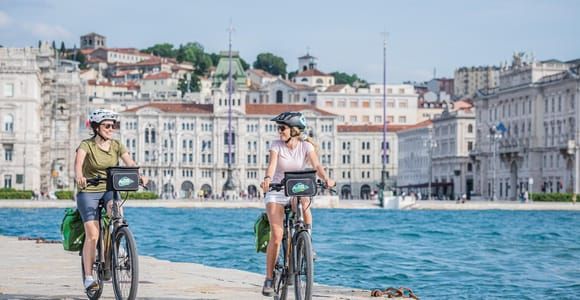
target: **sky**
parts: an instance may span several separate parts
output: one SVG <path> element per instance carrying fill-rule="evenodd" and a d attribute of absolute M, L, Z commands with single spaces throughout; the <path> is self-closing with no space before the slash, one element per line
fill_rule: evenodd
<path fill-rule="evenodd" d="M 79 36 L 92 32 L 107 36 L 107 47 L 132 47 L 143 49 L 158 43 L 184 44 L 188 42 L 198 42 L 209 52 L 217 53 L 228 48 L 228 28 L 231 23 L 235 30 L 232 35 L 232 49 L 238 51 L 243 59 L 252 64 L 259 53 L 269 52 L 283 58 L 287 64 L 287 71 L 298 69 L 298 57 L 309 53 L 318 59 L 318 69 L 327 73 L 337 71 L 354 74 L 372 83 L 383 83 L 384 32 L 388 32 L 386 42 L 386 82 L 399 83 L 406 81 L 426 81 L 436 77 L 453 77 L 454 69 L 465 66 L 497 65 L 505 61 L 511 62 L 514 51 L 532 53 L 537 60 L 557 59 L 564 61 L 580 58 L 580 0 L 487 0 L 483 1 L 447 0 L 427 1 L 411 0 L 391 1 L 383 0 L 333 1 L 299 0 L 287 1 L 265 0 L 168 0 L 162 1 L 134 0 L 0 0 L 0 45 L 7 47 L 22 47 L 37 46 L 39 40 L 56 41 L 58 48 L 63 40 L 67 47 L 79 46 Z"/>

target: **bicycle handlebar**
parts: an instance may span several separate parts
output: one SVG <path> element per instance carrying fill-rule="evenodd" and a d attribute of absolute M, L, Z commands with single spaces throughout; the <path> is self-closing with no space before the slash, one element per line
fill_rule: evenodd
<path fill-rule="evenodd" d="M 333 187 L 327 187 L 325 183 L 320 179 L 317 179 L 316 184 L 317 188 L 321 189 L 322 191 L 327 190 L 335 194 L 337 193 L 335 189 L 332 188 L 336 187 L 336 183 Z M 269 190 L 270 191 L 280 191 L 284 190 L 284 186 L 285 180 L 284 178 L 281 183 L 270 183 Z"/>
<path fill-rule="evenodd" d="M 108 179 L 106 178 L 100 177 L 98 177 L 94 178 L 86 178 L 87 186 L 95 186 L 99 184 L 99 182 L 105 181 Z M 148 190 L 148 187 L 144 185 L 140 177 L 139 180 L 139 185 L 143 187 L 146 190 Z"/>

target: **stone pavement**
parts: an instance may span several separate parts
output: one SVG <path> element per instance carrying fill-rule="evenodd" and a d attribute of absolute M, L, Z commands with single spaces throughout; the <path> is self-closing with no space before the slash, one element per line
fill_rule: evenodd
<path fill-rule="evenodd" d="M 0 236 L 0 299 L 33 299 L 37 300 L 68 299 L 87 299 L 83 291 L 81 280 L 80 259 L 77 252 L 65 252 L 60 244 L 37 243 L 33 240 L 20 241 L 15 237 Z M 178 300 L 193 299 L 272 299 L 261 296 L 261 285 L 263 281 L 263 275 L 238 270 L 214 268 L 192 263 L 175 263 L 144 256 L 140 256 L 139 264 L 140 272 L 138 298 L 155 300 L 168 299 Z M 315 285 L 314 299 L 371 299 L 370 292 L 345 288 Z M 102 299 L 114 299 L 111 282 L 106 282 Z"/>

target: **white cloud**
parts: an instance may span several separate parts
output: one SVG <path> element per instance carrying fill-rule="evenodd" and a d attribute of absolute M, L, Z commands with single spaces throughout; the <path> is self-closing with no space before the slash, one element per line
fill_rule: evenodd
<path fill-rule="evenodd" d="M 1 11 L 0 12 L 0 29 L 3 28 L 7 27 L 12 21 L 10 17 L 5 12 Z"/>
<path fill-rule="evenodd" d="M 46 39 L 68 39 L 73 35 L 63 27 L 59 25 L 54 25 L 39 23 L 35 24 L 23 24 L 23 28 L 39 38 Z"/>

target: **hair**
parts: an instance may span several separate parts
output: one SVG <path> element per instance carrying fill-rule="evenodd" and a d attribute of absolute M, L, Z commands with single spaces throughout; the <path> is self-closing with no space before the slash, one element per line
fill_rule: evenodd
<path fill-rule="evenodd" d="M 314 139 L 310 136 L 301 131 L 298 127 L 292 127 L 290 128 L 291 132 L 290 133 L 292 137 L 299 137 L 301 141 L 302 140 L 303 140 L 311 144 L 314 148 L 316 154 L 318 155 L 319 153 L 319 146 Z"/>

